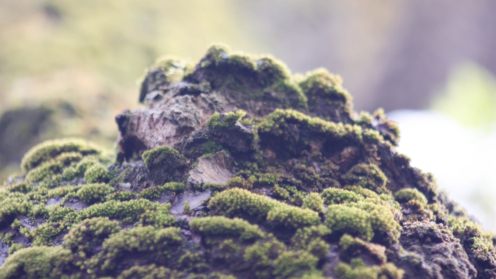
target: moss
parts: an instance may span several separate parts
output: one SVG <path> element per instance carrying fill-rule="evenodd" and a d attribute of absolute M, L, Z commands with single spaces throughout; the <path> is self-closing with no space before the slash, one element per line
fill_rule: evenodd
<path fill-rule="evenodd" d="M 167 268 L 161 266 L 157 266 L 154 264 L 150 265 L 140 266 L 134 266 L 128 269 L 123 271 L 116 279 L 144 279 L 165 278 L 180 278 L 183 274 L 179 272 L 171 270 Z"/>
<path fill-rule="evenodd" d="M 77 193 L 77 197 L 86 203 L 91 204 L 105 201 L 106 199 L 107 194 L 111 193 L 114 189 L 105 184 L 87 184 L 89 185 L 85 185 L 79 189 Z"/>
<path fill-rule="evenodd" d="M 25 172 L 29 171 L 34 168 L 41 165 L 43 163 L 51 160 L 63 153 L 67 153 L 72 152 L 79 153 L 83 156 L 87 155 L 96 154 L 96 155 L 101 153 L 101 148 L 94 144 L 84 140 L 80 139 L 61 139 L 59 140 L 55 140 L 47 141 L 37 145 L 27 152 L 24 156 L 21 163 L 21 167 Z"/>
<path fill-rule="evenodd" d="M 141 220 L 143 222 L 159 222 L 154 225 L 161 226 L 171 225 L 174 221 L 174 218 L 169 214 L 170 204 L 163 204 L 153 203 L 144 199 L 140 199 L 138 200 L 133 200 L 121 202 L 113 200 L 93 205 L 80 211 L 78 215 L 78 220 L 82 220 L 97 217 L 107 217 L 111 219 L 118 219 L 127 222 L 134 222 L 139 220 L 142 215 L 145 215 Z M 144 213 L 149 212 L 146 216 Z"/>
<path fill-rule="evenodd" d="M 372 190 L 378 193 L 387 193 L 388 191 L 385 187 L 387 180 L 387 178 L 377 165 L 373 164 L 359 164 L 350 169 L 350 171 L 346 174 L 345 179 L 348 184 L 359 186 L 368 189 Z"/>
<path fill-rule="evenodd" d="M 84 157 L 76 166 L 76 171 L 78 174 L 79 175 L 84 175 L 89 168 L 98 163 L 98 159 L 94 157 Z"/>
<path fill-rule="evenodd" d="M 335 272 L 339 279 L 370 279 L 387 278 L 400 279 L 403 277 L 404 271 L 389 263 L 381 266 L 374 266 L 368 267 L 361 259 L 357 258 L 352 260 L 350 264 L 341 263 L 335 268 Z"/>
<path fill-rule="evenodd" d="M 67 234 L 64 238 L 63 247 L 69 250 L 74 254 L 82 258 L 85 258 L 91 255 L 93 247 L 100 246 L 103 242 L 106 239 L 111 235 L 121 231 L 117 221 L 111 221 L 107 218 L 91 218 L 83 221 L 75 225 Z"/>
<path fill-rule="evenodd" d="M 110 181 L 111 177 L 111 176 L 108 170 L 103 165 L 99 164 L 94 164 L 94 165 L 87 169 L 84 175 L 84 179 L 86 183 L 106 183 Z"/>
<path fill-rule="evenodd" d="M 221 130 L 230 127 L 234 126 L 237 122 L 239 120 L 245 116 L 246 114 L 247 113 L 241 110 L 235 110 L 237 111 L 232 111 L 225 114 L 221 115 L 216 112 L 208 119 L 206 123 L 209 128 L 213 130 Z"/>
<path fill-rule="evenodd" d="M 174 182 L 170 182 L 158 187 L 152 187 L 143 189 L 139 194 L 140 197 L 148 199 L 156 199 L 160 198 L 161 194 L 168 191 L 176 192 L 178 193 L 184 191 L 184 183 Z"/>
<path fill-rule="evenodd" d="M 124 230 L 112 235 L 104 241 L 102 251 L 98 258 L 92 259 L 90 263 L 91 269 L 98 272 L 115 269 L 119 260 L 127 254 L 148 252 L 147 253 L 155 253 L 157 257 L 164 259 L 167 255 L 168 251 L 170 253 L 177 248 L 182 240 L 180 230 L 179 228 L 167 228 L 158 230 L 150 226 L 143 227 L 136 227 L 128 230 Z"/>
<path fill-rule="evenodd" d="M 305 199 L 303 202 L 302 208 L 307 208 L 313 210 L 317 212 L 322 212 L 323 210 L 323 202 L 319 194 L 317 193 L 310 193 Z"/>
<path fill-rule="evenodd" d="M 326 205 L 335 204 L 340 204 L 348 202 L 357 202 L 364 199 L 363 198 L 363 197 L 359 195 L 354 192 L 346 190 L 335 188 L 329 188 L 324 190 L 321 194 L 323 201 Z"/>
<path fill-rule="evenodd" d="M 277 199 L 283 200 L 287 200 L 290 196 L 289 192 L 285 189 L 280 187 L 277 185 L 272 188 L 272 196 Z"/>
<path fill-rule="evenodd" d="M 273 278 L 273 263 L 286 248 L 284 244 L 274 239 L 267 241 L 262 243 L 258 242 L 246 248 L 243 257 L 246 262 L 251 266 L 251 270 L 256 278 Z"/>
<path fill-rule="evenodd" d="M 67 230 L 66 229 L 64 222 L 49 222 L 41 225 L 35 229 L 25 233 L 29 233 L 29 237 L 33 238 L 32 246 L 43 246 L 52 245 L 55 238 Z"/>
<path fill-rule="evenodd" d="M 126 201 L 128 201 L 136 198 L 135 194 L 131 192 L 123 191 L 118 191 L 120 192 L 116 192 L 109 194 L 106 198 L 107 200 Z"/>
<path fill-rule="evenodd" d="M 47 207 L 48 209 L 49 221 L 54 222 L 62 221 L 68 215 L 72 213 L 72 214 L 76 212 L 73 208 L 58 205 L 56 206 Z"/>
<path fill-rule="evenodd" d="M 226 189 L 228 187 L 225 185 L 211 183 L 207 183 L 202 186 L 203 190 L 207 190 L 208 189 L 212 191 L 222 191 Z"/>
<path fill-rule="evenodd" d="M 311 242 L 316 239 L 326 238 L 327 236 L 331 234 L 331 230 L 327 227 L 323 225 L 317 225 L 315 226 L 311 226 L 307 227 L 299 228 L 294 235 L 291 240 L 292 246 L 296 249 L 306 249 Z"/>
<path fill-rule="evenodd" d="M 20 183 L 18 184 L 17 184 L 7 187 L 7 190 L 11 192 L 16 192 L 25 193 L 29 192 L 32 188 L 29 184 L 25 183 Z"/>
<path fill-rule="evenodd" d="M 184 204 L 183 213 L 187 215 L 190 215 L 194 212 L 191 209 L 189 204 L 188 201 L 185 201 Z"/>
<path fill-rule="evenodd" d="M 170 147 L 166 146 L 161 146 L 154 149 L 145 151 L 142 156 L 143 160 L 145 164 L 148 169 L 153 170 L 158 169 L 168 173 L 172 173 L 174 171 L 178 168 L 185 167 L 187 163 L 186 158 L 182 155 L 176 150 Z"/>
<path fill-rule="evenodd" d="M 403 203 L 407 203 L 413 200 L 417 201 L 423 206 L 427 205 L 427 200 L 425 196 L 421 192 L 414 188 L 405 188 L 407 189 L 402 189 L 396 192 L 394 197 L 398 202 Z"/>
<path fill-rule="evenodd" d="M 205 236 L 221 236 L 238 237 L 242 240 L 251 240 L 265 237 L 265 233 L 256 225 L 252 225 L 246 221 L 241 219 L 237 218 L 232 219 L 220 216 L 211 216 L 213 217 L 195 218 L 190 222 L 190 226 L 192 230 Z"/>
<path fill-rule="evenodd" d="M 17 216 L 27 214 L 32 205 L 31 203 L 20 198 L 8 198 L 0 202 L 0 227 L 7 225 L 14 221 Z"/>
<path fill-rule="evenodd" d="M 317 98 L 321 98 L 323 100 L 335 101 L 339 101 L 345 104 L 351 102 L 352 98 L 348 92 L 342 88 L 342 81 L 341 77 L 330 74 L 325 68 L 320 68 L 308 73 L 305 79 L 299 83 L 299 84 L 303 91 L 306 95 L 308 99 L 310 104 L 314 102 L 321 101 Z"/>
<path fill-rule="evenodd" d="M 73 267 L 71 264 L 73 258 L 70 251 L 59 246 L 55 247 L 31 247 L 19 250 L 11 256 L 6 259 L 4 263 L 0 268 L 0 279 L 33 278 L 61 278 L 64 271 Z"/>
<path fill-rule="evenodd" d="M 333 234 L 339 234 L 348 233 L 359 237 L 368 241 L 372 239 L 374 235 L 373 229 L 371 223 L 369 219 L 369 214 L 365 211 L 361 209 L 349 207 L 345 205 L 331 205 L 326 213 L 327 215 L 325 223 L 331 230 Z"/>
<path fill-rule="evenodd" d="M 241 188 L 249 190 L 253 188 L 253 184 L 248 181 L 247 181 L 241 177 L 235 177 L 230 179 L 229 179 L 225 186 L 228 188 Z"/>
<path fill-rule="evenodd" d="M 20 243 L 15 243 L 11 245 L 8 250 L 9 255 L 11 255 L 20 250 L 25 248 L 25 245 Z"/>
<path fill-rule="evenodd" d="M 82 158 L 82 155 L 78 153 L 73 152 L 71 153 L 63 153 L 53 159 L 44 162 L 39 165 L 35 168 L 33 168 L 27 173 L 26 177 L 26 181 L 30 183 L 38 182 L 46 179 L 50 180 L 55 178 L 57 175 L 62 174 L 66 167 L 69 167 L 71 164 L 79 162 Z"/>
<path fill-rule="evenodd" d="M 273 200 L 269 199 L 260 195 L 254 194 L 244 189 L 235 188 L 221 192 L 210 200 L 208 207 L 216 213 L 230 217 L 245 215 L 257 218 L 265 218 L 269 211 L 273 208 L 281 204 L 283 204 Z"/>
<path fill-rule="evenodd" d="M 386 247 L 377 244 L 373 244 L 365 241 L 359 238 L 355 238 L 347 234 L 345 234 L 340 238 L 339 245 L 341 248 L 340 258 L 343 260 L 348 261 L 359 256 L 363 256 L 369 259 L 374 261 L 379 264 L 386 262 Z"/>
<path fill-rule="evenodd" d="M 291 275 L 295 275 L 302 274 L 306 272 L 315 268 L 318 261 L 318 258 L 306 252 L 285 251 L 274 261 L 274 272 L 275 278 L 287 278 Z"/>

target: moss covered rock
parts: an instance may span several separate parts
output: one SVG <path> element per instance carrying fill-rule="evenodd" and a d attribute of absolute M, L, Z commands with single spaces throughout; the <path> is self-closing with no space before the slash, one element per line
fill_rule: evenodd
<path fill-rule="evenodd" d="M 105 151 L 94 144 L 81 140 L 70 139 L 51 141 L 36 146 L 26 154 L 22 162 L 23 174 L 11 177 L 0 193 L 0 278 L 334 278 L 338 279 L 359 278 L 496 278 L 495 237 L 484 230 L 444 194 L 438 192 L 432 176 L 410 166 L 408 158 L 396 152 L 399 136 L 398 127 L 379 110 L 373 114 L 352 112 L 351 98 L 338 77 L 322 69 L 294 77 L 282 63 L 271 57 L 232 53 L 224 46 L 212 46 L 195 67 L 176 58 L 165 58 L 150 69 L 142 82 L 139 101 L 146 103 L 146 108 L 121 113 L 115 118 L 120 131 L 118 153 L 114 164 L 105 159 Z"/>

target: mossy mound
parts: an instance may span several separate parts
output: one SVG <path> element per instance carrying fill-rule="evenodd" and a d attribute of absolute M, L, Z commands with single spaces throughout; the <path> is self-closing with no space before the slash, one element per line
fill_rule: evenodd
<path fill-rule="evenodd" d="M 397 126 L 386 118 L 383 112 L 354 114 L 350 96 L 342 87 L 340 78 L 320 69 L 303 76 L 293 77 L 283 64 L 270 57 L 229 53 L 226 47 L 213 46 L 195 68 L 175 58 L 164 59 L 149 70 L 141 86 L 140 100 L 147 103 L 146 109 L 123 113 L 116 118 L 120 132 L 118 161 L 110 164 L 97 146 L 78 140 L 51 141 L 35 147 L 23 159 L 24 175 L 12 177 L 0 193 L 0 278 L 373 278 L 496 278 L 495 237 L 483 230 L 442 193 L 438 193 L 433 177 L 409 166 L 409 159 L 395 150 L 399 137 Z"/>

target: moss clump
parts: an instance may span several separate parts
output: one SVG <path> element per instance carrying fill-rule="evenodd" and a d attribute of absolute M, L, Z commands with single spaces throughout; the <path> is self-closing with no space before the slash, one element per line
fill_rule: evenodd
<path fill-rule="evenodd" d="M 184 189 L 184 183 L 174 182 L 170 182 L 158 187 L 152 187 L 143 189 L 139 194 L 140 197 L 147 199 L 156 199 L 160 198 L 161 194 L 168 191 L 175 192 L 182 192 Z"/>
<path fill-rule="evenodd" d="M 58 246 L 56 247 L 31 247 L 19 250 L 11 256 L 6 259 L 4 263 L 0 268 L 0 278 L 4 279 L 27 278 L 60 278 L 66 270 L 76 267 L 72 265 L 73 257 L 70 251 Z"/>
<path fill-rule="evenodd" d="M 406 189 L 402 189 L 396 192 L 395 194 L 395 198 L 398 202 L 403 203 L 407 203 L 411 201 L 416 201 L 420 203 L 423 206 L 427 205 L 427 200 L 426 198 L 421 192 L 414 188 L 408 188 Z"/>
<path fill-rule="evenodd" d="M 283 200 L 287 200 L 290 196 L 290 194 L 286 189 L 282 188 L 277 185 L 273 187 L 272 192 L 272 196 L 277 199 Z"/>
<path fill-rule="evenodd" d="M 114 189 L 105 184 L 87 184 L 89 185 L 85 185 L 79 189 L 76 195 L 80 199 L 86 203 L 91 204 L 105 201 L 106 199 L 107 194 L 111 193 Z"/>
<path fill-rule="evenodd" d="M 144 227 L 136 227 L 128 230 L 124 230 L 112 235 L 104 241 L 101 256 L 90 263 L 91 269 L 97 272 L 101 272 L 115 269 L 119 259 L 130 253 L 142 253 L 146 252 L 152 254 L 152 253 L 161 258 L 166 259 L 168 254 L 178 247 L 182 240 L 179 228 L 166 228 L 158 230 L 150 226 L 146 226 Z"/>
<path fill-rule="evenodd" d="M 190 224 L 192 230 L 206 236 L 225 236 L 238 237 L 242 240 L 249 240 L 261 238 L 265 238 L 265 234 L 256 225 L 252 225 L 246 221 L 242 219 L 236 218 L 232 219 L 220 216 L 214 216 L 212 217 L 197 218 L 191 221 Z"/>
<path fill-rule="evenodd" d="M 215 130 L 221 130 L 230 127 L 234 126 L 237 122 L 239 120 L 245 116 L 246 114 L 247 113 L 241 110 L 237 110 L 237 111 L 228 112 L 228 113 L 222 115 L 222 116 L 216 112 L 208 119 L 206 124 L 210 129 Z"/>
<path fill-rule="evenodd" d="M 176 150 L 167 146 L 162 146 L 154 149 L 145 151 L 142 156 L 145 164 L 149 169 L 161 168 L 166 170 L 170 168 L 175 168 L 185 166 L 187 160 Z"/>
<path fill-rule="evenodd" d="M 26 181 L 31 183 L 38 182 L 45 180 L 50 181 L 63 173 L 66 168 L 78 162 L 82 159 L 82 154 L 71 152 L 73 153 L 63 153 L 53 159 L 44 162 L 29 171 L 26 176 Z"/>
<path fill-rule="evenodd" d="M 84 209 L 79 212 L 77 221 L 81 221 L 85 219 L 96 217 L 107 217 L 111 219 L 117 219 L 129 223 L 140 221 L 141 224 L 149 225 L 153 225 L 158 227 L 162 227 L 170 225 L 174 222 L 174 218 L 169 214 L 170 204 L 163 204 L 153 203 L 144 199 L 125 201 L 124 202 L 112 200 L 104 203 L 95 204 L 89 207 Z"/>
<path fill-rule="evenodd" d="M 319 194 L 317 193 L 310 193 L 305 199 L 303 202 L 302 208 L 307 208 L 313 210 L 317 212 L 322 212 L 323 210 L 323 202 Z"/>
<path fill-rule="evenodd" d="M 17 184 L 7 187 L 7 190 L 11 192 L 16 192 L 25 193 L 29 192 L 32 188 L 28 183 L 21 183 Z"/>
<path fill-rule="evenodd" d="M 83 156 L 90 155 L 97 155 L 101 153 L 101 148 L 94 144 L 84 140 L 80 139 L 63 139 L 57 140 L 47 141 L 35 146 L 29 151 L 26 154 L 23 158 L 21 164 L 21 168 L 26 172 L 40 165 L 44 162 L 50 161 L 51 160 L 63 153 L 67 153 L 72 152 L 79 153 Z"/>
<path fill-rule="evenodd" d="M 326 205 L 335 204 L 340 204 L 348 202 L 356 202 L 360 201 L 364 199 L 361 195 L 357 194 L 354 192 L 342 189 L 333 188 L 329 188 L 324 190 L 321 194 L 323 201 Z"/>
<path fill-rule="evenodd" d="M 276 98 L 266 99 L 265 106 L 282 107 L 300 107 L 304 108 L 306 105 L 306 98 L 300 88 L 296 83 L 284 64 L 269 56 L 258 57 L 237 53 L 228 53 L 228 48 L 222 46 L 214 45 L 207 50 L 207 54 L 200 62 L 195 71 L 185 80 L 190 80 L 198 83 L 204 80 L 208 81 L 212 90 L 218 90 L 223 92 L 240 101 L 252 100 L 259 101 L 264 101 L 264 96 L 271 94 L 272 96 L 276 95 Z"/>
<path fill-rule="evenodd" d="M 266 219 L 268 223 L 274 226 L 281 226 L 293 229 L 303 226 L 309 226 L 318 223 L 320 219 L 317 213 L 311 210 L 298 208 L 255 194 L 243 189 L 236 188 L 234 189 L 225 191 L 220 193 L 210 200 L 209 206 L 213 211 L 219 214 L 231 217 L 236 216 L 247 216 L 257 219 Z"/>
<path fill-rule="evenodd" d="M 350 264 L 341 263 L 335 268 L 335 272 L 339 279 L 371 279 L 386 278 L 401 279 L 405 271 L 397 268 L 394 264 L 388 263 L 381 266 L 368 266 L 364 263 L 362 259 L 357 258 L 352 260 Z"/>
<path fill-rule="evenodd" d="M 95 164 L 86 170 L 86 171 L 84 175 L 84 179 L 86 183 L 106 183 L 110 181 L 111 177 L 111 176 L 108 170 L 103 165 L 99 164 Z"/>
<path fill-rule="evenodd" d="M 330 205 L 327 213 L 327 217 L 325 223 L 331 230 L 334 234 L 338 233 L 342 234 L 347 233 L 357 236 L 368 241 L 372 239 L 374 235 L 372 225 L 369 219 L 369 214 L 364 210 L 357 208 L 349 207 L 345 205 Z"/>
<path fill-rule="evenodd" d="M 363 188 L 369 189 L 374 191 L 378 193 L 384 193 L 389 192 L 385 186 L 387 181 L 387 178 L 377 165 L 373 164 L 358 164 L 351 169 L 346 175 L 345 178 L 348 184 L 359 186 Z"/>
<path fill-rule="evenodd" d="M 240 188 L 249 190 L 253 188 L 253 184 L 248 181 L 247 181 L 241 177 L 235 177 L 230 179 L 229 179 L 225 186 L 228 188 Z"/>

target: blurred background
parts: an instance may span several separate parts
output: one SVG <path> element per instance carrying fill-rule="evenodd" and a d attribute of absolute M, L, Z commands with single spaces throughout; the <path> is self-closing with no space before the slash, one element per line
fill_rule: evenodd
<path fill-rule="evenodd" d="M 303 73 L 321 66 L 343 77 L 345 86 L 354 97 L 355 110 L 373 111 L 382 106 L 391 118 L 399 122 L 402 133 L 399 151 L 411 157 L 413 165 L 434 174 L 441 189 L 445 190 L 482 223 L 484 228 L 496 231 L 496 16 L 496 2 L 489 0 L 380 0 L 370 1 L 348 0 L 253 0 L 247 1 L 225 0 L 183 0 L 179 1 L 149 0 L 0 0 L 0 181 L 4 180 L 8 174 L 19 171 L 19 163 L 24 153 L 34 144 L 47 139 L 79 135 L 108 147 L 113 146 L 117 133 L 114 117 L 121 110 L 139 108 L 137 83 L 145 68 L 162 55 L 171 54 L 194 61 L 200 58 L 211 43 L 221 42 L 248 53 L 269 53 L 286 62 L 294 73 Z"/>

